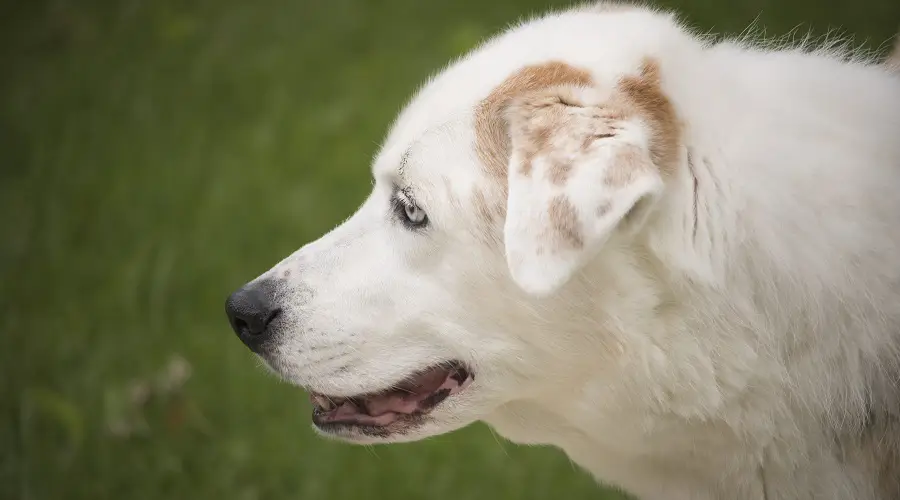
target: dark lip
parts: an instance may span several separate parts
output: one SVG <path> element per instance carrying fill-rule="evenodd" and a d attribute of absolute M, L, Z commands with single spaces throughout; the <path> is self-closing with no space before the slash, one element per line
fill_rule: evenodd
<path fill-rule="evenodd" d="M 321 421 L 324 414 L 319 408 L 314 408 L 312 417 L 312 421 L 316 428 L 327 434 L 338 436 L 351 436 L 357 434 L 370 437 L 385 438 L 393 434 L 401 434 L 415 427 L 424 423 L 427 418 L 427 413 L 421 413 L 401 416 L 399 419 L 386 426 L 367 425 L 354 423 L 340 422 L 331 422 Z"/>
<path fill-rule="evenodd" d="M 351 397 L 333 397 L 310 391 L 310 398 L 313 405 L 312 422 L 320 431 L 337 436 L 359 434 L 375 437 L 385 437 L 391 434 L 400 433 L 422 424 L 430 413 L 447 399 L 465 390 L 474 380 L 474 374 L 466 365 L 458 361 L 450 361 L 428 367 L 412 374 L 383 390 L 361 394 Z M 402 411 L 388 412 L 393 416 L 388 423 L 371 423 L 372 418 L 379 415 L 369 413 L 369 401 L 395 397 L 399 395 L 415 399 L 417 406 L 413 412 Z M 358 411 L 358 415 L 348 419 L 335 419 L 335 408 L 350 405 Z M 436 386 L 432 383 L 431 387 L 416 385 L 422 378 L 431 376 L 436 372 L 447 373 L 439 380 L 443 381 Z M 453 390 L 444 387 L 453 387 L 454 381 L 456 385 Z M 410 392 L 412 387 L 416 387 L 415 392 Z"/>

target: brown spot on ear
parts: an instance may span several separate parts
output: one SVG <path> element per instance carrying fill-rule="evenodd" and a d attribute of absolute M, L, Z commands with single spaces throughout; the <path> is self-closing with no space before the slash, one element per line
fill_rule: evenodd
<path fill-rule="evenodd" d="M 672 174 L 677 166 L 681 129 L 674 107 L 662 90 L 659 63 L 655 59 L 647 58 L 643 61 L 639 75 L 629 75 L 622 78 L 617 88 L 628 105 L 643 118 L 645 123 L 650 129 L 650 152 L 653 163 L 659 167 L 661 174 Z"/>
<path fill-rule="evenodd" d="M 611 203 L 609 201 L 605 201 L 598 206 L 596 210 L 596 214 L 598 218 L 601 218 L 608 214 L 612 207 Z"/>
<path fill-rule="evenodd" d="M 533 175 L 536 157 L 540 157 L 543 165 L 543 174 L 553 185 L 562 186 L 567 182 L 580 157 L 591 154 L 591 148 L 598 141 L 616 138 L 623 120 L 638 120 L 647 128 L 649 155 L 638 146 L 624 146 L 611 161 L 606 176 L 606 184 L 612 187 L 624 186 L 655 165 L 662 175 L 670 174 L 677 166 L 681 131 L 674 107 L 662 90 L 659 66 L 655 60 L 646 59 L 637 74 L 623 75 L 607 102 L 595 104 L 586 102 L 584 95 L 571 86 L 554 86 L 544 89 L 524 92 L 515 98 L 505 111 L 509 129 L 508 135 L 520 163 L 520 173 L 525 176 Z"/>
<path fill-rule="evenodd" d="M 513 99 L 526 93 L 561 85 L 573 85 L 588 86 L 593 82 L 588 71 L 557 61 L 542 64 L 527 66 L 507 78 L 476 106 L 474 117 L 475 141 L 475 150 L 486 172 L 503 186 L 507 184 L 506 180 L 510 149 L 510 141 L 504 114 L 504 110 Z M 522 165 L 523 173 L 530 172 L 532 158 L 525 158 Z M 545 135 L 549 139 L 550 130 Z"/>
<path fill-rule="evenodd" d="M 566 196 L 562 195 L 558 195 L 551 200 L 548 209 L 550 220 L 556 241 L 561 246 L 566 246 L 575 249 L 582 248 L 584 243 L 578 223 L 578 216 L 575 208 Z"/>
<path fill-rule="evenodd" d="M 572 164 L 568 162 L 556 161 L 550 167 L 548 171 L 548 176 L 552 183 L 558 186 L 565 184 L 572 170 Z"/>
<path fill-rule="evenodd" d="M 522 164 L 520 168 L 520 174 L 526 177 L 531 175 L 533 168 L 533 164 L 535 157 L 543 150 L 549 146 L 552 135 L 552 131 L 550 126 L 539 127 L 539 128 L 532 133 L 530 142 L 522 145 Z"/>
<path fill-rule="evenodd" d="M 571 159 L 548 154 L 559 146 L 560 139 L 569 135 L 565 128 L 568 118 L 567 107 L 579 105 L 567 101 L 564 95 L 561 95 L 559 86 L 526 93 L 514 99 L 505 112 L 508 125 L 508 132 L 513 150 L 519 152 L 521 165 L 519 172 L 525 178 L 533 173 L 535 157 L 542 156 L 546 164 L 547 174 L 556 185 L 563 185 L 571 167 Z"/>
<path fill-rule="evenodd" d="M 629 184 L 641 173 L 650 168 L 645 159 L 640 148 L 633 145 L 628 145 L 620 148 L 609 166 L 604 179 L 604 183 L 608 186 L 614 188 L 619 188 Z"/>

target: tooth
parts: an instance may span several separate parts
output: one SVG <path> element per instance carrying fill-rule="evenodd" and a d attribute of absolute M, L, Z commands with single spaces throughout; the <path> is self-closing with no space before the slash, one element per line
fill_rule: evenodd
<path fill-rule="evenodd" d="M 326 396 L 318 394 L 312 395 L 313 404 L 319 407 L 325 411 L 329 411 L 334 408 L 334 404 L 332 400 Z"/>

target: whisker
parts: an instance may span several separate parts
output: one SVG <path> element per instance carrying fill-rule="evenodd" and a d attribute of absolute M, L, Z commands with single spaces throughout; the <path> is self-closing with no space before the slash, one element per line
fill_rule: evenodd
<path fill-rule="evenodd" d="M 495 441 L 502 451 L 507 458 L 511 457 L 510 456 L 508 451 L 505 447 L 501 441 L 499 437 L 492 427 L 488 426 L 487 427 Z"/>
<path fill-rule="evenodd" d="M 373 445 L 366 444 L 364 446 L 375 458 L 380 460 L 381 459 L 379 455 L 377 453 Z"/>

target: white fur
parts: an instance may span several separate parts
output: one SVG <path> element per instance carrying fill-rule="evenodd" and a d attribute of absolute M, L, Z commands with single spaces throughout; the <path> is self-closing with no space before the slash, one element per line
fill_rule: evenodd
<path fill-rule="evenodd" d="M 554 445 L 600 480 L 648 499 L 888 499 L 877 487 L 880 467 L 900 467 L 900 94 L 900 77 L 877 64 L 803 50 L 758 48 L 746 43 L 704 41 L 685 30 L 671 15 L 641 9 L 608 11 L 581 9 L 548 15 L 512 28 L 448 67 L 422 89 L 398 118 L 373 164 L 373 193 L 350 219 L 317 241 L 307 245 L 260 277 L 283 280 L 278 297 L 290 328 L 282 332 L 278 354 L 266 361 L 289 381 L 328 395 L 345 396 L 384 389 L 418 369 L 453 358 L 466 362 L 476 375 L 470 388 L 438 406 L 423 426 L 387 441 L 416 440 L 483 420 L 513 442 Z M 602 94 L 622 75 L 636 70 L 646 56 L 659 62 L 664 88 L 683 123 L 681 163 L 674 179 L 668 180 L 637 236 L 604 229 L 596 255 L 578 262 L 561 262 L 574 276 L 556 283 L 542 278 L 543 261 L 507 263 L 507 254 L 532 255 L 509 228 L 517 223 L 528 234 L 527 206 L 510 194 L 507 221 L 500 216 L 487 233 L 481 230 L 471 195 L 477 188 L 495 203 L 504 191 L 485 171 L 473 149 L 475 106 L 504 79 L 525 65 L 555 60 L 589 69 Z M 408 188 L 431 220 L 428 229 L 412 232 L 396 221 L 389 202 L 395 184 Z M 697 223 L 694 227 L 694 183 L 687 162 L 689 152 L 697 182 Z M 349 433 L 343 438 L 363 443 L 383 441 Z"/>

